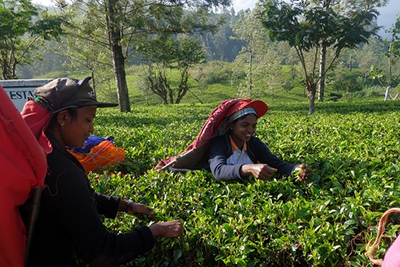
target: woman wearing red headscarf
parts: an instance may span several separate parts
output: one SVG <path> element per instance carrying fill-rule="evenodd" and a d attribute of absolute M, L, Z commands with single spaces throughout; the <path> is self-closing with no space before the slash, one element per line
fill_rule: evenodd
<path fill-rule="evenodd" d="M 114 196 L 108 196 L 95 192 L 90 184 L 84 168 L 78 160 L 67 151 L 67 147 L 81 147 L 88 138 L 94 131 L 94 124 L 97 108 L 112 107 L 118 105 L 114 103 L 106 103 L 97 101 L 94 90 L 88 83 L 91 77 L 81 80 L 62 78 L 56 79 L 34 90 L 35 99 L 27 102 L 22 113 L 22 116 L 47 154 L 47 172 L 45 180 L 45 188 L 41 195 L 40 208 L 34 230 L 31 248 L 27 262 L 27 266 L 76 266 L 75 257 L 81 258 L 87 264 L 91 266 L 115 266 L 127 263 L 139 255 L 143 254 L 153 248 L 155 240 L 160 237 L 179 237 L 183 232 L 183 226 L 179 220 L 175 220 L 155 223 L 149 226 L 144 225 L 123 234 L 110 233 L 103 224 L 101 217 L 114 218 L 118 212 L 125 212 L 131 215 L 147 216 L 151 217 L 153 213 L 146 205 L 130 201 Z M 30 205 L 29 201 L 21 210 L 22 216 L 26 218 L 26 208 Z"/>
<path fill-rule="evenodd" d="M 215 137 L 210 146 L 209 163 L 211 171 L 217 180 L 225 180 L 244 179 L 252 175 L 254 177 L 261 180 L 268 180 L 274 173 L 278 172 L 283 175 L 296 175 L 302 180 L 311 176 L 311 168 L 306 167 L 305 163 L 297 164 L 287 163 L 276 157 L 260 139 L 254 136 L 257 124 L 257 119 L 264 115 L 268 110 L 268 106 L 262 101 L 258 100 L 252 101 L 249 99 L 244 99 L 234 105 L 229 113 L 226 124 L 225 134 Z"/>

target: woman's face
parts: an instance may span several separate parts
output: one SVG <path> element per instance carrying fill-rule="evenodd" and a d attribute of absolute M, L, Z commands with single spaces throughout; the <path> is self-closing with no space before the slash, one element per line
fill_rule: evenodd
<path fill-rule="evenodd" d="M 255 114 L 249 114 L 239 119 L 231 125 L 231 136 L 236 145 L 240 148 L 242 147 L 245 142 L 249 140 L 251 136 L 255 133 L 256 129 L 257 122 L 257 118 Z"/>
<path fill-rule="evenodd" d="M 79 147 L 83 146 L 84 142 L 89 138 L 90 134 L 94 132 L 93 122 L 95 117 L 96 111 L 96 107 L 87 106 L 77 109 L 77 117 L 75 118 L 71 117 L 67 111 L 64 122 L 64 126 L 60 132 L 60 136 L 65 145 L 69 147 Z"/>

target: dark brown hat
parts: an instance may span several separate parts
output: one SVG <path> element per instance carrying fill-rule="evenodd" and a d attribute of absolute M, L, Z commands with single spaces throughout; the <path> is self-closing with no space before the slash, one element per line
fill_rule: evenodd
<path fill-rule="evenodd" d="M 77 108 L 86 106 L 107 107 L 113 107 L 119 105 L 115 103 L 97 102 L 96 95 L 94 89 L 89 84 L 89 80 L 93 77 L 88 77 L 82 80 L 79 80 L 71 78 L 58 78 L 42 86 L 35 89 L 34 94 L 36 98 L 35 101 L 48 110 L 53 113 L 70 108 Z"/>

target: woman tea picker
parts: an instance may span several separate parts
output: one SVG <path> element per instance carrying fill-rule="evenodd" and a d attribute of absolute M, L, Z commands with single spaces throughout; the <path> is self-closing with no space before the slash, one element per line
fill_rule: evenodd
<path fill-rule="evenodd" d="M 113 219 L 118 211 L 124 211 L 131 215 L 138 215 L 152 216 L 153 214 L 145 205 L 125 200 L 118 197 L 104 195 L 94 192 L 82 166 L 66 149 L 66 147 L 80 147 L 94 131 L 93 123 L 96 113 L 96 108 L 117 106 L 113 103 L 101 103 L 96 100 L 95 93 L 88 83 L 91 77 L 81 80 L 66 78 L 56 79 L 34 91 L 35 101 L 31 100 L 27 102 L 21 114 L 34 133 L 47 154 L 48 171 L 45 180 L 45 186 L 41 198 L 41 204 L 33 235 L 33 239 L 29 254 L 28 266 L 73 266 L 77 255 L 91 266 L 113 266 L 125 263 L 150 250 L 153 246 L 155 237 L 179 237 L 184 229 L 179 221 L 172 221 L 156 223 L 149 226 L 141 226 L 128 233 L 119 235 L 108 232 L 100 218 L 100 214 Z"/>
<path fill-rule="evenodd" d="M 232 106 L 227 119 L 225 133 L 213 139 L 210 146 L 209 163 L 211 171 L 217 180 L 224 180 L 243 179 L 251 175 L 258 179 L 265 180 L 271 177 L 274 173 L 278 172 L 283 175 L 298 175 L 301 180 L 308 178 L 311 174 L 311 168 L 306 167 L 305 163 L 299 164 L 294 164 L 285 162 L 276 157 L 260 139 L 254 136 L 257 124 L 257 119 L 264 115 L 268 110 L 267 105 L 262 101 L 258 100 L 252 101 L 249 99 L 243 99 Z"/>

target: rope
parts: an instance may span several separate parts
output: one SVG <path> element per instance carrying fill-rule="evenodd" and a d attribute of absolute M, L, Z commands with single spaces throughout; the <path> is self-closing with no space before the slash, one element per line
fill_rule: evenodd
<path fill-rule="evenodd" d="M 400 208 L 391 208 L 384 213 L 380 219 L 378 226 L 378 231 L 377 236 L 375 240 L 371 246 L 371 244 L 373 240 L 369 241 L 366 247 L 366 251 L 365 255 L 371 260 L 373 264 L 378 265 L 382 265 L 383 263 L 383 259 L 375 259 L 375 255 L 378 249 L 381 238 L 385 230 L 385 226 L 387 221 L 388 216 L 392 213 L 396 213 L 400 212 Z"/>

